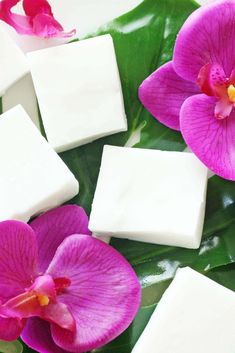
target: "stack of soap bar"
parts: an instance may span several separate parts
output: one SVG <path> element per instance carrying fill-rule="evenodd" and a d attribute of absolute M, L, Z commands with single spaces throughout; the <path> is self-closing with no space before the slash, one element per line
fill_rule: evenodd
<path fill-rule="evenodd" d="M 101 167 L 91 213 L 89 228 L 97 235 L 107 235 L 145 242 L 167 245 L 179 246 L 189 248 L 198 248 L 200 244 L 204 219 L 207 178 L 207 170 L 203 165 L 193 154 L 177 152 L 165 152 L 153 150 L 105 146 L 103 154 Z"/>
<path fill-rule="evenodd" d="M 0 27 L 0 42 L 1 46 L 0 63 L 0 96 L 2 96 L 8 88 L 25 75 L 29 72 L 29 68 L 25 56 L 6 32 Z"/>
<path fill-rule="evenodd" d="M 123 131 L 127 130 L 127 125 L 124 107 L 120 80 L 113 43 L 112 39 L 110 35 L 102 36 L 65 45 L 33 52 L 28 55 L 37 96 L 44 126 L 48 140 L 53 147 L 58 153 L 90 142 L 101 137 Z"/>
<path fill-rule="evenodd" d="M 0 180 L 0 221 L 10 219 L 15 219 L 24 221 L 28 221 L 30 217 L 48 209 L 57 206 L 70 199 L 78 193 L 78 182 L 64 163 L 52 148 L 42 136 L 21 106 L 17 106 L 0 117 L 0 163 L 1 167 Z"/>
<path fill-rule="evenodd" d="M 189 268 L 185 268 L 178 271 L 174 280 L 163 296 L 144 331 L 131 353 L 230 353 L 235 352 L 235 293 L 209 279 Z"/>

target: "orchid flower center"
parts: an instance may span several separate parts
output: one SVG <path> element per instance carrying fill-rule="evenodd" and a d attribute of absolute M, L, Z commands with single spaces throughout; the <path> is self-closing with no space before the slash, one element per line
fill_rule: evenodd
<path fill-rule="evenodd" d="M 214 96 L 217 100 L 215 108 L 215 117 L 220 120 L 224 119 L 230 116 L 235 105 L 235 70 L 233 70 L 229 78 L 227 77 L 223 69 L 220 65 L 208 63 L 201 69 L 198 76 L 197 83 L 200 88 L 202 92 L 209 96 Z"/>
<path fill-rule="evenodd" d="M 12 317 L 20 319 L 26 319 L 34 316 L 42 318 L 52 323 L 55 323 L 61 327 L 73 331 L 75 328 L 75 321 L 66 305 L 62 304 L 57 301 L 57 297 L 70 286 L 71 282 L 68 278 L 60 278 L 54 279 L 49 275 L 44 275 L 36 278 L 32 286 L 26 289 L 25 292 L 9 300 L 0 306 L 0 317 Z"/>
<path fill-rule="evenodd" d="M 229 99 L 229 100 L 231 103 L 235 103 L 235 87 L 232 83 L 228 88 L 227 91 Z"/>
<path fill-rule="evenodd" d="M 50 300 L 48 296 L 41 294 L 37 294 L 37 299 L 39 303 L 40 306 L 47 306 L 49 304 Z"/>

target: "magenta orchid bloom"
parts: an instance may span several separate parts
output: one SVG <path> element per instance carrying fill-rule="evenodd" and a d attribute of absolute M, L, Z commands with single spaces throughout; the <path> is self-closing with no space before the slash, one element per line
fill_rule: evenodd
<path fill-rule="evenodd" d="M 193 13 L 184 24 L 177 38 L 174 51 L 173 60 L 161 67 L 143 82 L 138 93 L 143 104 L 158 121 L 175 130 L 180 130 L 188 146 L 206 166 L 219 176 L 231 180 L 235 180 L 235 55 L 235 0 L 224 0 L 202 7 Z"/>
<path fill-rule="evenodd" d="M 48 353 L 85 352 L 101 346 L 114 339 L 126 329 L 133 319 L 140 305 L 140 284 L 133 270 L 126 260 L 112 247 L 90 236 L 87 217 L 83 209 L 77 206 L 69 205 L 47 212 L 32 222 L 30 226 L 18 221 L 6 221 L 0 223 L 0 247 L 1 251 L 0 262 L 0 339 L 9 341 L 17 339 L 21 335 L 22 340 L 33 349 L 41 353 Z"/>
<path fill-rule="evenodd" d="M 0 3 L 0 20 L 4 21 L 15 29 L 19 34 L 26 35 L 31 35 L 38 36 L 43 38 L 62 37 L 69 37 L 73 36 L 77 32 L 74 30 L 66 33 L 60 23 L 54 18 L 51 7 L 47 0 L 23 0 L 23 8 L 26 15 L 22 15 L 16 14 L 11 12 L 12 7 L 21 1 L 19 0 L 2 0 Z"/>

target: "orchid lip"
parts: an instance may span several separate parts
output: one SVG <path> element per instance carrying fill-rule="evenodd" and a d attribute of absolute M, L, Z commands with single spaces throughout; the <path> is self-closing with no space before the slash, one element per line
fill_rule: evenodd
<path fill-rule="evenodd" d="M 222 120 L 229 117 L 235 105 L 234 69 L 229 77 L 226 76 L 221 66 L 217 64 L 208 63 L 202 67 L 198 74 L 197 83 L 202 92 L 209 96 L 214 96 L 218 101 L 215 107 L 215 119 Z"/>
<path fill-rule="evenodd" d="M 9 300 L 0 307 L 0 317 L 12 317 L 20 319 L 24 319 L 36 316 L 36 317 L 40 317 L 63 328 L 71 331 L 75 331 L 75 322 L 71 314 L 66 305 L 57 303 L 57 295 L 61 294 L 64 290 L 70 286 L 71 282 L 68 278 L 58 278 L 54 280 L 50 275 L 44 275 L 36 278 L 32 286 L 24 291 L 25 292 Z M 59 311 L 60 317 L 57 316 Z"/>

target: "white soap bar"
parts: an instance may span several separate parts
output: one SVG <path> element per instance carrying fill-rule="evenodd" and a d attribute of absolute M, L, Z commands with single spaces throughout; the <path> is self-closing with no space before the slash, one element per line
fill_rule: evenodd
<path fill-rule="evenodd" d="M 220 285 L 204 276 L 189 268 L 185 268 L 178 271 L 174 280 L 163 296 L 144 331 L 131 353 L 235 353 L 235 293 Z"/>
<path fill-rule="evenodd" d="M 21 51 L 11 38 L 6 31 L 4 31 L 0 26 L 0 43 L 1 47 L 0 62 L 0 96 L 2 96 L 9 87 L 29 72 L 29 69 L 25 55 Z"/>
<path fill-rule="evenodd" d="M 127 123 L 125 114 L 120 80 L 113 43 L 111 35 L 105 35 L 99 37 L 30 53 L 28 55 L 37 96 L 44 126 L 48 140 L 53 147 L 58 153 L 90 142 L 101 137 L 123 131 L 127 130 Z"/>
<path fill-rule="evenodd" d="M 204 219 L 207 181 L 207 169 L 193 154 L 177 152 L 165 152 L 153 150 L 105 146 L 102 159 L 101 167 L 91 213 L 89 229 L 97 235 L 106 235 L 159 244 L 178 246 L 189 248 L 198 248 L 200 244 Z"/>
<path fill-rule="evenodd" d="M 42 136 L 21 106 L 17 106 L 0 116 L 0 163 L 1 167 L 0 180 L 0 221 L 10 219 L 15 219 L 27 222 L 30 217 L 61 204 L 70 199 L 78 193 L 78 182 L 64 163 L 52 148 Z"/>
<path fill-rule="evenodd" d="M 31 74 L 27 74 L 8 89 L 2 97 L 2 109 L 3 113 L 16 106 L 20 104 L 25 110 L 31 119 L 40 130 L 40 125 L 38 109 L 37 100 L 32 80 Z"/>

